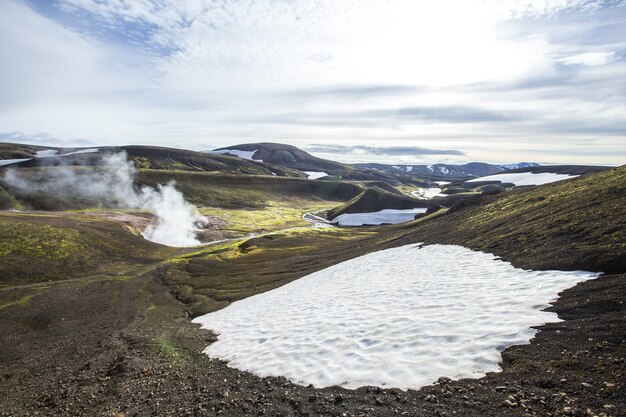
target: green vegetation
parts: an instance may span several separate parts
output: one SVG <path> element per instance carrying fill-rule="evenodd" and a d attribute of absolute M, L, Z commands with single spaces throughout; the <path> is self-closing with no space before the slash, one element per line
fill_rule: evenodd
<path fill-rule="evenodd" d="M 201 207 L 240 208 L 263 209 L 271 202 L 293 202 L 293 207 L 301 200 L 316 201 L 332 201 L 336 202 L 347 201 L 362 191 L 361 185 L 342 182 L 320 181 L 313 181 L 297 178 L 251 175 L 233 175 L 220 173 L 171 171 L 141 170 L 138 180 L 139 184 L 155 187 L 159 184 L 164 184 L 171 180 L 176 181 L 176 186 L 184 195 L 189 202 Z"/>
<path fill-rule="evenodd" d="M 65 279 L 97 274 L 116 275 L 137 264 L 156 263 L 174 254 L 177 250 L 155 244 L 135 235 L 121 225 L 112 221 L 95 220 L 73 214 L 57 213 L 15 213 L 5 212 L 0 214 L 0 285 Z"/>
<path fill-rule="evenodd" d="M 459 244 L 507 257 L 518 265 L 544 265 L 551 268 L 568 269 L 574 268 L 608 272 L 626 271 L 626 216 L 622 215 L 626 198 L 626 166 L 615 169 L 532 188 L 522 189 L 492 197 L 480 197 L 466 207 L 454 209 L 432 221 L 424 222 L 412 230 L 407 230 L 408 226 L 402 226 L 412 239 L 419 240 L 429 237 L 434 241 Z"/>
<path fill-rule="evenodd" d="M 11 307 L 16 306 L 23 306 L 29 303 L 32 299 L 46 291 L 48 287 L 39 287 L 32 292 L 14 300 L 10 300 L 6 301 L 0 300 L 0 310 Z"/>
<path fill-rule="evenodd" d="M 223 231 L 227 232 L 230 237 L 242 237 L 252 233 L 262 233 L 296 227 L 307 227 L 311 224 L 302 219 L 302 215 L 306 212 L 316 212 L 322 210 L 328 209 L 336 205 L 339 202 L 329 201 L 292 200 L 294 201 L 267 201 L 265 208 L 237 209 L 227 209 L 212 207 L 203 207 L 201 210 L 202 214 L 216 218 L 224 222 Z"/>
<path fill-rule="evenodd" d="M 173 344 L 163 337 L 155 337 L 153 340 L 157 347 L 160 355 L 164 360 L 178 366 L 183 366 L 186 362 L 185 357 L 181 351 L 173 345 Z"/>
<path fill-rule="evenodd" d="M 71 257 L 79 256 L 81 252 L 86 250 L 85 244 L 77 230 L 67 229 L 45 225 L 37 225 L 30 223 L 4 219 L 0 219 L 0 258 L 15 253 L 22 255 L 43 258 L 53 260 L 66 260 Z"/>

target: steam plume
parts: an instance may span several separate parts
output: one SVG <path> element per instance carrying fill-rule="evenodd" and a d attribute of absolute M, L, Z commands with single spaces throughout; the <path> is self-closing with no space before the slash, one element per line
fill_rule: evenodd
<path fill-rule="evenodd" d="M 97 167 L 57 167 L 40 171 L 34 174 L 27 174 L 20 170 L 8 170 L 2 181 L 13 189 L 22 194 L 28 195 L 36 193 L 68 198 L 86 199 L 107 207 L 138 209 L 150 212 L 155 215 L 154 221 L 142 232 L 145 239 L 171 246 L 192 246 L 200 244 L 194 235 L 198 227 L 209 221 L 199 213 L 196 207 L 185 201 L 183 195 L 175 188 L 173 180 L 165 185 L 158 185 L 157 189 L 147 186 L 137 189 L 133 186 L 136 171 L 133 163 L 127 159 L 127 154 L 122 153 L 106 154 L 99 159 Z"/>

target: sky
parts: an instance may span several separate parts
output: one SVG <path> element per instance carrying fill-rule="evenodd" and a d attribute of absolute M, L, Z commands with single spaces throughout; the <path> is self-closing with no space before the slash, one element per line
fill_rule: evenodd
<path fill-rule="evenodd" d="M 81 146 L 146 144 L 204 150 L 250 142 L 277 142 L 295 145 L 322 157 L 347 162 L 419 163 L 482 161 L 496 163 L 530 161 L 548 164 L 563 163 L 618 165 L 626 164 L 626 0 L 152 0 L 0 0 L 0 140 L 54 146 Z"/>

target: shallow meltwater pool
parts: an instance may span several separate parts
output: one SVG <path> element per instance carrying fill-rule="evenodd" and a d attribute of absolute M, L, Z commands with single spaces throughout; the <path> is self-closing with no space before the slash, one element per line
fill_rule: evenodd
<path fill-rule="evenodd" d="M 339 385 L 349 388 L 371 385 L 390 388 L 415 389 L 432 383 L 442 376 L 453 378 L 480 377 L 487 372 L 499 370 L 502 350 L 512 345 L 527 343 L 537 331 L 530 327 L 558 320 L 556 314 L 543 311 L 559 292 L 579 282 L 597 277 L 597 273 L 578 271 L 533 271 L 518 269 L 490 254 L 450 245 L 408 245 L 368 254 L 327 268 L 271 291 L 236 302 L 219 311 L 199 317 L 193 321 L 219 334 L 218 340 L 205 349 L 206 354 L 229 362 L 230 366 L 262 376 L 283 376 L 296 383 L 321 387 Z"/>

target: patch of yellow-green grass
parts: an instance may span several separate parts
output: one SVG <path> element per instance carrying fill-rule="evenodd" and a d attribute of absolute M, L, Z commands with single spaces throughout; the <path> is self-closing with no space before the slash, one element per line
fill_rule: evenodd
<path fill-rule="evenodd" d="M 305 201 L 292 201 L 286 202 L 280 201 L 268 201 L 265 207 L 258 209 L 229 209 L 210 207 L 205 207 L 201 209 L 202 214 L 209 216 L 214 216 L 225 222 L 224 230 L 239 235 L 254 233 L 270 232 L 288 228 L 309 226 L 310 224 L 301 218 L 307 212 L 314 212 L 331 208 L 341 203 L 333 201 Z"/>
<path fill-rule="evenodd" d="M 0 302 L 0 310 L 14 306 L 23 306 L 29 303 L 32 299 L 46 291 L 48 287 L 40 287 L 31 293 L 24 296 L 16 300 L 7 301 L 3 302 Z"/>
<path fill-rule="evenodd" d="M 79 232 L 73 229 L 56 227 L 48 225 L 36 225 L 31 223 L 12 220 L 0 219 L 0 257 L 6 256 L 14 253 L 18 253 L 22 255 L 43 258 L 51 260 L 65 260 L 81 253 L 85 249 Z"/>
<path fill-rule="evenodd" d="M 164 337 L 155 337 L 153 341 L 157 347 L 159 354 L 163 360 L 178 366 L 184 365 L 186 363 L 186 359 L 183 353 Z"/>

